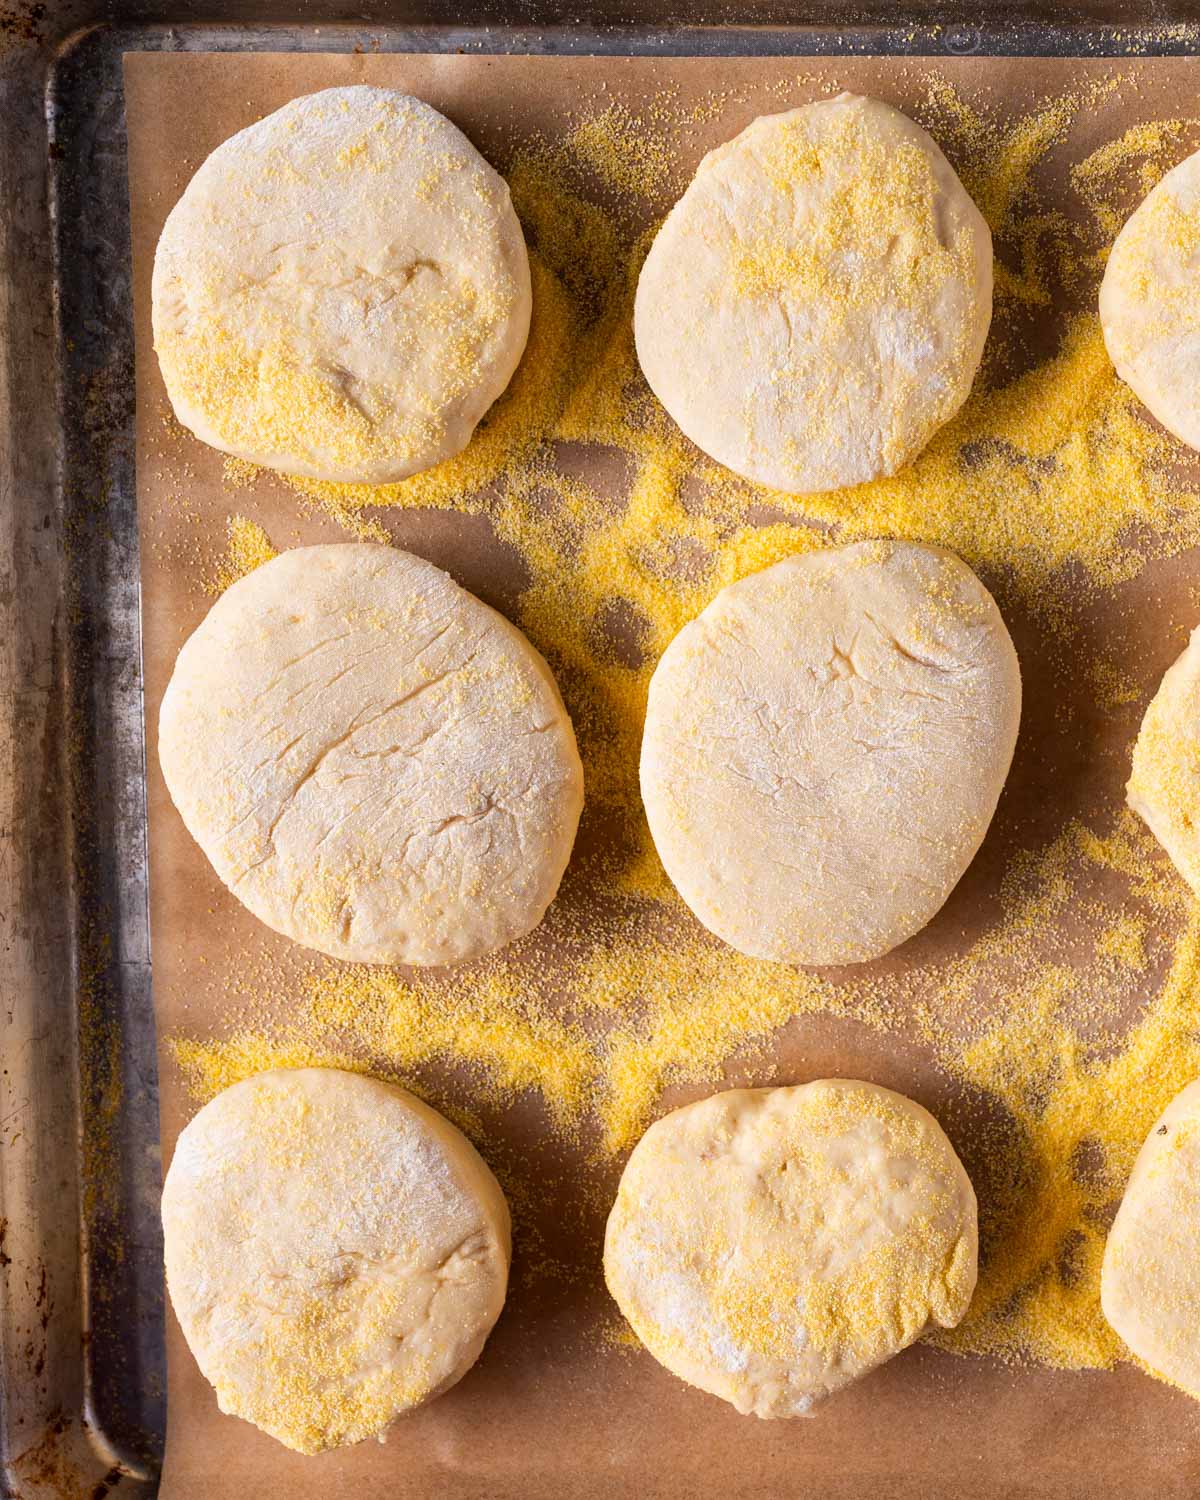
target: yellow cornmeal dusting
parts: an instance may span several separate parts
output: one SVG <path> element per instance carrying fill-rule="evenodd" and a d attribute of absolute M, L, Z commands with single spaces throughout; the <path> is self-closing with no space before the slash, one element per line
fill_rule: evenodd
<path fill-rule="evenodd" d="M 1118 663 L 1098 657 L 1092 662 L 1088 671 L 1097 701 L 1104 708 L 1111 709 L 1136 702 L 1140 695 L 1140 690 L 1128 673 L 1122 669 Z"/>
<path fill-rule="evenodd" d="M 821 172 L 835 172 L 833 189 L 824 211 L 802 239 L 765 241 L 735 257 L 731 279 L 735 290 L 742 296 L 776 295 L 793 289 L 806 299 L 839 298 L 831 311 L 835 316 L 844 306 L 873 307 L 884 297 L 883 265 L 869 262 L 866 269 L 855 258 L 855 232 L 870 223 L 882 238 L 893 236 L 897 242 L 887 262 L 890 295 L 904 300 L 914 286 L 935 293 L 947 276 L 962 270 L 958 254 L 944 246 L 933 233 L 936 186 L 927 154 L 911 144 L 889 151 L 877 139 L 862 141 L 845 121 L 839 130 L 822 138 L 820 151 L 806 139 L 790 140 L 786 131 L 775 152 L 785 160 L 765 165 L 769 176 L 776 171 L 782 192 Z"/>
<path fill-rule="evenodd" d="M 1148 193 L 1162 174 L 1163 168 L 1179 158 L 1185 149 L 1186 122 L 1180 120 L 1141 122 L 1130 127 L 1117 139 L 1099 148 L 1072 169 L 1072 182 L 1096 217 L 1107 239 L 1114 239 L 1125 220 L 1107 195 L 1113 183 L 1125 176 L 1131 177 L 1139 199 Z"/>
<path fill-rule="evenodd" d="M 378 1287 L 364 1308 L 361 1289 L 329 1284 L 306 1296 L 286 1319 L 278 1317 L 262 1322 L 262 1337 L 254 1352 L 255 1385 L 248 1389 L 243 1375 L 235 1384 L 217 1378 L 214 1383 L 221 1409 L 251 1421 L 300 1453 L 315 1454 L 340 1444 L 356 1442 L 383 1432 L 399 1412 L 418 1405 L 430 1395 L 436 1381 L 422 1373 L 418 1359 L 406 1384 L 401 1382 L 393 1368 L 364 1371 L 366 1361 L 388 1347 L 404 1310 L 402 1294 L 394 1288 Z M 248 1320 L 258 1310 L 248 1293 L 242 1313 Z"/>
<path fill-rule="evenodd" d="M 658 131 L 643 129 L 640 120 L 623 105 L 615 102 L 601 112 L 589 115 L 573 128 L 550 156 L 567 168 L 593 173 L 601 185 L 625 194 L 652 196 L 672 174 L 676 157 Z"/>
<path fill-rule="evenodd" d="M 212 593 L 222 593 L 233 584 L 276 556 L 277 552 L 263 528 L 251 519 L 235 514 L 229 519 L 227 551 L 212 580 L 211 589 Z"/>
<path fill-rule="evenodd" d="M 353 1065 L 365 1047 L 377 1061 L 372 1070 L 408 1084 L 413 1070 L 432 1059 L 450 1056 L 473 1072 L 480 1087 L 510 1092 L 540 1090 L 552 1121 L 559 1129 L 570 1130 L 585 1108 L 598 1069 L 596 1056 L 583 1033 L 524 993 L 525 978 L 518 970 L 499 961 L 469 979 L 411 980 L 401 971 L 361 966 L 336 966 L 309 974 L 294 1002 L 287 1024 L 269 1035 L 246 1028 L 217 1043 L 178 1038 L 171 1044 L 196 1097 L 209 1098 L 242 1078 L 278 1066 L 310 1066 L 333 1048 L 337 1066 Z"/>
<path fill-rule="evenodd" d="M 857 1084 L 824 1083 L 793 1090 L 718 1095 L 664 1121 L 638 1145 L 622 1177 L 606 1236 L 604 1272 L 614 1296 L 648 1346 L 677 1373 L 764 1415 L 792 1414 L 795 1404 L 835 1389 L 914 1341 L 931 1321 L 956 1324 L 967 1306 L 975 1275 L 973 1204 L 950 1148 L 937 1127 L 894 1097 Z"/>
<path fill-rule="evenodd" d="M 463 509 L 485 516 L 526 569 L 515 617 L 557 671 L 586 761 L 591 840 L 541 931 L 503 954 L 445 979 L 333 967 L 312 969 L 286 1020 L 270 1024 L 253 995 L 224 1039 L 174 1042 L 197 1098 L 270 1065 L 345 1059 L 389 1077 L 463 1060 L 485 1096 L 540 1095 L 553 1129 L 582 1138 L 603 1159 L 630 1146 L 674 1086 L 712 1087 L 730 1066 L 756 1081 L 774 1081 L 767 1050 L 782 1031 L 803 1038 L 803 1016 L 820 1013 L 866 1037 L 917 1026 L 930 1053 L 962 1089 L 964 1108 L 944 1118 L 976 1182 L 982 1214 L 981 1280 L 970 1314 L 943 1345 L 1074 1368 L 1108 1366 L 1120 1351 L 1098 1308 L 1098 1268 L 1106 1227 L 1141 1139 L 1170 1094 L 1200 1072 L 1194 1020 L 1200 995 L 1200 927 L 1187 892 L 1140 823 L 1114 801 L 1022 854 L 955 954 L 926 960 L 919 939 L 896 960 L 853 975 L 788 970 L 739 957 L 687 922 L 654 854 L 639 804 L 637 762 L 648 675 L 668 640 L 724 585 L 800 549 L 877 535 L 944 543 L 966 558 L 1043 632 L 1030 649 L 1067 656 L 1070 673 L 1090 670 L 1077 644 L 1079 612 L 1157 559 L 1200 543 L 1199 499 L 1174 467 L 1179 450 L 1148 424 L 1112 369 L 1091 309 L 1108 242 L 1139 193 L 1186 147 L 1180 124 L 1137 127 L 1073 166 L 1069 203 L 1047 204 L 1039 181 L 1047 153 L 1067 149 L 1073 121 L 1096 97 L 1057 99 L 1020 121 L 996 118 L 935 85 L 924 112 L 997 234 L 997 309 L 985 366 L 971 399 L 914 464 L 894 478 L 819 497 L 786 496 L 734 479 L 688 445 L 650 397 L 638 375 L 631 337 L 632 293 L 650 233 L 643 211 L 604 212 L 579 184 L 589 176 L 621 186 L 644 150 L 622 133 L 663 139 L 659 121 L 612 116 L 575 139 L 576 162 L 541 147 L 503 164 L 532 252 L 535 315 L 526 359 L 462 456 L 385 489 L 294 483 L 346 528 L 384 527 L 390 507 Z M 1139 695 L 1116 660 L 1090 668 L 1100 706 L 1113 713 Z M 1049 309 L 1068 307 L 1047 343 Z"/>
<path fill-rule="evenodd" d="M 931 1318 L 953 1322 L 959 1317 L 963 1289 L 972 1271 L 969 1248 L 964 1240 L 957 1241 L 947 1263 L 943 1235 L 935 1233 L 927 1218 L 918 1217 L 908 1223 L 903 1239 L 874 1246 L 857 1265 L 838 1276 L 818 1281 L 809 1290 L 803 1326 L 815 1345 L 828 1354 L 849 1350 L 866 1364 L 885 1358 L 896 1348 L 906 1347 L 925 1332 Z"/>
<path fill-rule="evenodd" d="M 211 315 L 206 323 L 182 336 L 167 328 L 158 334 L 155 348 L 166 379 L 183 407 L 200 413 L 219 442 L 285 456 L 299 453 L 308 460 L 315 432 L 335 463 L 347 464 L 391 455 L 388 445 L 380 441 L 370 417 L 333 376 L 314 371 L 306 358 L 291 346 L 284 331 L 258 349 L 249 346 Z"/>
<path fill-rule="evenodd" d="M 952 287 L 964 298 L 975 277 L 973 237 L 965 225 L 948 245 L 938 233 L 939 192 L 929 155 L 913 143 L 887 142 L 865 127 L 858 114 L 844 112 L 823 120 L 818 132 L 805 121 L 787 120 L 760 151 L 761 169 L 781 197 L 784 223 L 813 178 L 825 186 L 819 210 L 804 215 L 802 231 L 776 225 L 765 239 L 736 240 L 729 268 L 729 283 L 738 297 L 774 302 L 822 320 L 826 337 L 834 336 L 856 313 L 880 307 L 907 309 L 928 320 L 931 309 L 950 300 Z M 770 378 L 786 380 L 803 369 L 808 380 L 821 358 L 816 347 L 796 339 L 797 350 Z M 966 340 L 960 337 L 948 365 L 962 367 L 966 358 Z M 945 371 L 946 407 L 956 404 L 953 372 Z M 930 415 L 929 430 L 940 423 L 941 415 Z M 878 245 L 887 251 L 870 253 Z"/>

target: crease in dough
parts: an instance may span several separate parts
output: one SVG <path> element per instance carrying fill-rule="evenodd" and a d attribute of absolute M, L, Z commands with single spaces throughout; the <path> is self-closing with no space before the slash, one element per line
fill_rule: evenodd
<path fill-rule="evenodd" d="M 349 961 L 438 965 L 473 959 L 523 935 L 540 921 L 565 871 L 583 803 L 583 773 L 571 724 L 548 665 L 516 628 L 430 563 L 379 544 L 333 544 L 284 552 L 229 588 L 181 650 L 160 710 L 159 758 L 169 791 L 184 822 L 229 889 L 265 924 L 305 945 Z"/>
<path fill-rule="evenodd" d="M 669 645 L 651 679 L 641 757 L 641 787 L 650 827 L 662 863 L 686 904 L 708 929 L 750 957 L 822 966 L 865 962 L 889 951 L 923 927 L 941 907 L 982 844 L 1008 772 L 1020 722 L 1021 685 L 1016 653 L 994 600 L 968 567 L 947 550 L 878 540 L 798 555 L 725 588 Z"/>
<path fill-rule="evenodd" d="M 153 337 L 167 391 L 178 419 L 202 440 L 228 454 L 284 472 L 328 481 L 380 484 L 399 480 L 458 454 L 515 371 L 527 340 L 531 311 L 530 273 L 524 238 L 505 183 L 453 123 L 420 100 L 392 89 L 353 84 L 298 98 L 222 143 L 203 163 L 168 216 L 156 252 L 152 283 Z"/>

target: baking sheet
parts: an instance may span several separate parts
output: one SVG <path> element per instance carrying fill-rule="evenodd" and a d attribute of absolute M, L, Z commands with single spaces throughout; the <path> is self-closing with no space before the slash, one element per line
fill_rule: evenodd
<path fill-rule="evenodd" d="M 168 1443 L 162 1493 L 168 1497 L 363 1494 L 463 1496 L 773 1494 L 856 1496 L 885 1487 L 894 1495 L 1193 1494 L 1200 1483 L 1200 1423 L 1194 1403 L 1126 1366 L 1112 1373 L 1069 1374 L 913 1349 L 828 1405 L 815 1420 L 761 1424 L 683 1386 L 647 1356 L 606 1339 L 613 1315 L 598 1272 L 603 1210 L 621 1163 L 598 1168 L 549 1139 L 539 1105 L 480 1109 L 483 1150 L 540 1201 L 525 1234 L 569 1274 L 541 1275 L 518 1258 L 509 1303 L 479 1365 L 449 1394 L 398 1425 L 385 1444 L 303 1459 L 218 1410 L 173 1321 L 169 1325 Z M 227 516 L 237 510 L 259 522 L 277 545 L 344 538 L 344 532 L 270 477 L 233 496 L 223 477 L 223 459 L 171 424 L 149 337 L 149 282 L 154 244 L 165 215 L 203 157 L 231 133 L 298 94 L 350 80 L 389 84 L 415 92 L 457 121 L 499 169 L 532 130 L 554 138 L 588 101 L 642 107 L 670 86 L 676 107 L 726 97 L 680 141 L 681 172 L 759 113 L 801 103 L 837 84 L 913 107 L 933 70 L 970 97 L 1026 108 L 1036 97 L 1116 71 L 1134 81 L 1094 107 L 1073 135 L 1077 150 L 1115 136 L 1132 121 L 1185 114 L 1195 96 L 1196 70 L 1188 59 L 1114 64 L 1049 60 L 754 60 L 262 55 L 128 55 L 126 65 L 137 341 L 137 428 L 151 857 L 151 911 L 164 1155 L 195 1108 L 165 1042 L 174 1034 L 227 1030 L 265 958 L 285 983 L 302 960 L 286 941 L 267 933 L 223 890 L 174 813 L 157 770 L 154 720 L 176 651 L 211 603 L 200 580 L 223 547 Z M 1091 627 L 1093 644 L 1119 655 L 1139 684 L 1138 701 L 1106 715 L 1088 711 L 1093 685 L 1080 673 L 1075 722 L 1087 726 L 1087 744 L 1054 735 L 1064 678 L 1045 656 L 1038 623 L 999 593 L 1022 659 L 1026 698 L 1021 744 L 996 824 L 979 860 L 922 942 L 927 957 L 955 950 L 1020 839 L 1043 842 L 1076 810 L 1119 801 L 1127 749 L 1145 693 L 1179 649 L 1193 559 L 1183 556 L 1136 576 Z M 810 1016 L 784 1029 L 767 1062 L 730 1064 L 728 1082 L 776 1083 L 838 1073 L 875 1079 L 922 1099 L 950 1125 L 982 1197 L 988 1165 L 955 1130 L 954 1091 L 920 1042 Z M 388 510 L 377 517 L 395 541 L 446 567 L 466 586 L 514 616 L 522 582 L 518 563 L 479 516 Z M 436 1071 L 424 1082 L 431 1097 L 449 1107 L 472 1104 L 466 1081 Z M 662 1107 L 711 1091 L 702 1083 L 669 1091 Z M 586 906 L 590 892 L 569 883 L 563 898 Z"/>

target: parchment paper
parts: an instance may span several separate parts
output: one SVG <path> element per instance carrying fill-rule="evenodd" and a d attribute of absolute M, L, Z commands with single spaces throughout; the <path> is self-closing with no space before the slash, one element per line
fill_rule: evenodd
<path fill-rule="evenodd" d="M 485 1151 L 499 1152 L 537 1200 L 538 1253 L 565 1264 L 570 1276 L 523 1275 L 520 1242 L 510 1300 L 478 1366 L 449 1394 L 397 1425 L 387 1442 L 314 1458 L 297 1457 L 244 1422 L 221 1416 L 172 1319 L 169 1330 L 169 1429 L 164 1486 L 167 1500 L 384 1496 L 453 1500 L 583 1496 L 806 1496 L 1193 1495 L 1200 1491 L 1200 1414 L 1194 1402 L 1126 1365 L 1114 1373 L 1060 1374 L 914 1348 L 826 1406 L 815 1419 L 763 1424 L 679 1383 L 643 1352 L 614 1347 L 599 1335 L 613 1316 L 599 1273 L 603 1201 L 621 1165 L 615 1162 L 600 1187 L 549 1140 L 539 1107 L 485 1110 Z M 156 710 L 178 648 L 209 607 L 199 575 L 223 547 L 226 518 L 235 510 L 259 520 L 277 546 L 345 537 L 330 519 L 302 512 L 293 493 L 269 476 L 237 496 L 222 483 L 222 458 L 172 425 L 150 339 L 149 288 L 154 246 L 164 218 L 196 166 L 226 137 L 299 93 L 359 80 L 407 88 L 452 117 L 502 172 L 518 135 L 561 132 L 571 111 L 621 100 L 634 106 L 672 84 L 679 105 L 729 88 L 730 101 L 681 146 L 681 181 L 705 149 L 731 136 L 758 113 L 804 102 L 831 80 L 905 105 L 921 96 L 930 66 L 969 96 L 1026 108 L 1039 96 L 1113 70 L 1113 63 L 1052 60 L 628 60 L 464 56 L 147 54 L 126 57 L 137 333 L 137 431 L 150 815 L 154 992 L 160 1037 L 225 1029 L 244 998 L 247 957 L 268 958 L 285 983 L 297 952 L 257 924 L 221 887 L 171 807 L 156 764 Z M 1043 661 L 1038 629 L 1011 600 L 1000 598 L 1022 658 L 1026 712 L 1015 766 L 992 833 L 975 865 L 922 942 L 930 956 L 961 943 L 1017 839 L 1047 839 L 1074 810 L 1119 804 L 1130 742 L 1147 693 L 1179 649 L 1195 608 L 1189 592 L 1194 556 L 1148 568 L 1088 621 L 1094 645 L 1118 656 L 1140 686 L 1138 702 L 1099 712 L 1081 671 L 1072 734 L 1061 733 L 1062 674 Z M 947 1120 L 982 1196 L 988 1172 L 923 1045 L 830 1019 L 804 1018 L 781 1033 L 768 1064 L 730 1066 L 728 1082 L 776 1083 L 832 1074 L 868 1077 L 920 1098 Z M 380 515 L 393 539 L 449 569 L 463 584 L 512 614 L 520 568 L 481 518 L 394 510 Z M 1137 82 L 1096 108 L 1071 137 L 1074 154 L 1114 137 L 1132 121 L 1194 113 L 1198 73 L 1190 60 L 1147 60 L 1118 67 Z M 164 1046 L 160 1073 L 163 1159 L 195 1108 Z M 433 1098 L 470 1104 L 466 1082 L 434 1073 Z M 715 1086 L 671 1090 L 663 1109 Z"/>

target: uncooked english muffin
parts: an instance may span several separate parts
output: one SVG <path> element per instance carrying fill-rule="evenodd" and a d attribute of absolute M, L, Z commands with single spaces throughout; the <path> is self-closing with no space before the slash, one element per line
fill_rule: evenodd
<path fill-rule="evenodd" d="M 1117 371 L 1158 421 L 1191 448 L 1200 449 L 1200 258 L 1200 153 L 1193 154 L 1165 175 L 1128 220 L 1112 246 L 1100 290 L 1099 309 L 1106 346 Z"/>
<path fill-rule="evenodd" d="M 638 283 L 635 310 L 636 350 L 648 383 L 681 428 L 702 450 L 741 476 L 789 492 L 826 491 L 892 474 L 911 461 L 966 400 L 981 358 L 991 315 L 992 251 L 989 228 L 936 144 L 921 127 L 879 100 L 847 95 L 760 119 L 705 159 L 653 242 Z"/>
<path fill-rule="evenodd" d="M 796 1087 L 729 1091 L 674 1111 L 649 1129 L 629 1158 L 607 1226 L 604 1263 L 608 1287 L 636 1333 L 656 1359 L 681 1378 L 761 1418 L 795 1417 L 907 1347 L 931 1326 L 954 1327 L 967 1312 L 977 1275 L 977 1210 L 971 1183 L 944 1132 L 926 1109 L 897 1093 L 862 1081 L 824 1080 Z"/>
<path fill-rule="evenodd" d="M 1197 1080 L 1182 1090 L 1156 1121 L 1140 1151 L 1106 1244 L 1101 1277 L 1101 1302 L 1106 1319 L 1133 1352 L 1156 1373 L 1200 1398 L 1200 1084 Z"/>
<path fill-rule="evenodd" d="M 383 1434 L 396 1418 L 453 1385 L 475 1363 L 504 1303 L 510 1257 L 510 1217 L 502 1190 L 472 1145 L 449 1121 L 398 1087 L 331 1068 L 267 1072 L 236 1084 L 207 1104 L 180 1134 L 164 1186 L 162 1204 L 168 1289 L 185 1338 L 223 1411 L 250 1421 L 291 1449 L 310 1454 Z"/>
<path fill-rule="evenodd" d="M 1143 719 L 1133 753 L 1131 777 L 1127 785 L 1127 803 L 1148 825 L 1195 894 L 1200 897 L 1200 626 L 1191 635 L 1188 646 L 1167 672 Z"/>
<path fill-rule="evenodd" d="M 814 965 L 858 963 L 883 955 L 923 927 L 942 906 L 984 839 L 1010 766 L 1019 724 L 1021 694 L 1018 658 L 991 595 L 963 562 L 944 549 L 874 540 L 792 557 L 726 588 L 669 645 L 651 679 L 641 758 L 641 788 L 653 838 L 663 864 L 687 905 L 709 930 L 751 957 Z"/>
<path fill-rule="evenodd" d="M 386 545 L 335 544 L 286 551 L 228 588 L 181 650 L 160 711 L 159 756 L 167 786 L 184 822 L 230 890 L 267 926 L 334 957 L 371 963 L 448 964 L 477 957 L 520 937 L 541 921 L 567 865 L 582 805 L 582 770 L 570 721 L 547 664 L 515 627 L 432 564 Z"/>
<path fill-rule="evenodd" d="M 525 346 L 532 307 L 526 244 L 506 185 L 459 130 L 429 105 L 396 90 L 358 85 L 302 96 L 230 138 L 207 158 L 170 213 L 157 246 L 152 289 L 154 341 L 167 390 L 179 420 L 205 442 L 229 454 L 291 474 L 373 484 L 399 480 L 461 452 L 479 420 L 508 384 Z"/>

